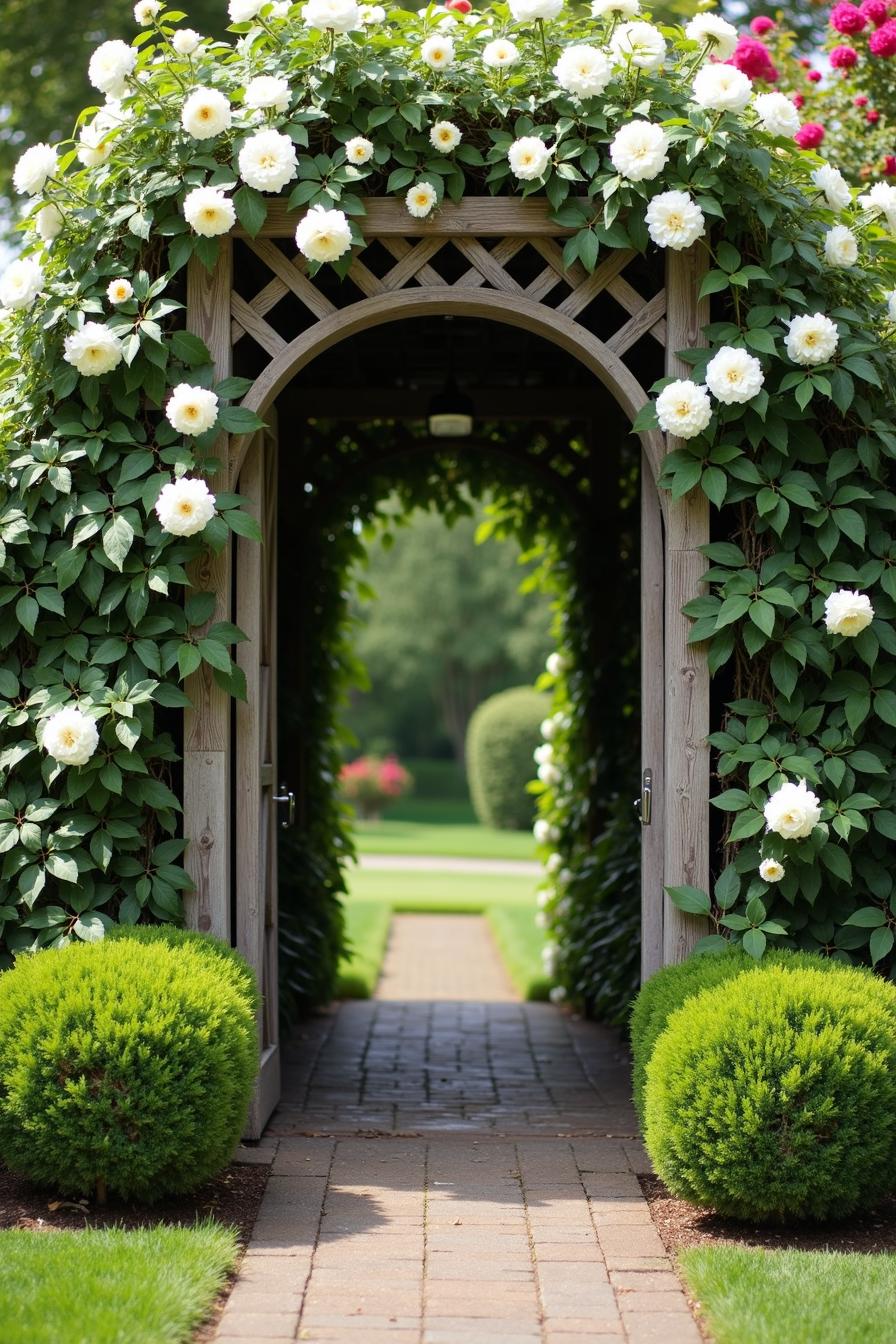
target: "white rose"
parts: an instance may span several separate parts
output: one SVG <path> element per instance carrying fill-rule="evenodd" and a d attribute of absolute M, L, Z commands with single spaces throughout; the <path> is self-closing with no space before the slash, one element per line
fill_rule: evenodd
<path fill-rule="evenodd" d="M 164 484 L 155 504 L 154 509 L 163 529 L 172 535 L 181 536 L 191 536 L 201 532 L 216 513 L 216 499 L 203 479 L 182 476 L 178 480 Z"/>
<path fill-rule="evenodd" d="M 228 13 L 232 23 L 242 23 L 249 22 L 257 17 L 266 0 L 229 0 Z"/>
<path fill-rule="evenodd" d="M 759 360 L 744 349 L 724 346 L 711 359 L 706 370 L 706 382 L 710 392 L 723 404 L 741 404 L 750 400 L 758 394 L 764 384 L 764 374 Z"/>
<path fill-rule="evenodd" d="M 554 758 L 554 748 L 549 742 L 545 742 L 534 749 L 533 756 L 536 763 L 541 764 L 553 762 Z"/>
<path fill-rule="evenodd" d="M 816 187 L 824 193 L 827 205 L 833 210 L 843 210 L 851 204 L 852 197 L 850 187 L 839 170 L 829 164 L 824 164 L 811 173 L 811 180 Z"/>
<path fill-rule="evenodd" d="M 240 176 L 250 187 L 263 192 L 277 193 L 298 174 L 296 150 L 290 137 L 273 129 L 266 129 L 258 132 L 245 141 L 240 150 L 238 160 Z"/>
<path fill-rule="evenodd" d="M 107 297 L 109 302 L 114 305 L 118 305 L 129 301 L 133 296 L 133 287 L 130 281 L 125 278 L 120 278 L 112 280 L 107 288 Z"/>
<path fill-rule="evenodd" d="M 896 185 L 884 182 L 876 182 L 868 192 L 858 196 L 858 203 L 873 218 L 883 214 L 890 229 L 896 231 Z"/>
<path fill-rule="evenodd" d="M 858 243 L 855 236 L 849 228 L 843 225 L 836 225 L 826 232 L 824 244 L 824 254 L 827 264 L 836 267 L 850 267 L 856 264 L 858 257 Z"/>
<path fill-rule="evenodd" d="M 826 628 L 829 633 L 851 638 L 861 633 L 873 621 L 874 611 L 868 595 L 855 591 L 841 589 L 832 593 L 826 598 L 824 610 Z"/>
<path fill-rule="evenodd" d="M 163 8 L 162 0 L 139 0 L 133 10 L 135 22 L 140 26 L 148 26 L 152 24 L 155 18 Z"/>
<path fill-rule="evenodd" d="M 559 949 L 556 943 L 548 942 L 543 948 L 541 953 L 542 963 L 545 970 L 548 974 L 553 975 L 556 969 Z"/>
<path fill-rule="evenodd" d="M 757 115 L 761 129 L 773 135 L 791 138 L 798 132 L 801 124 L 798 111 L 789 97 L 778 91 L 754 94 L 752 105 Z"/>
<path fill-rule="evenodd" d="M 592 17 L 599 18 L 610 16 L 615 18 L 632 19 L 636 17 L 640 10 L 639 0 L 592 0 L 590 13 Z"/>
<path fill-rule="evenodd" d="M 896 289 L 889 291 L 887 298 L 887 306 L 888 316 L 891 321 L 896 322 Z"/>
<path fill-rule="evenodd" d="M 544 930 L 549 927 L 549 920 L 545 910 L 537 910 L 534 919 L 535 927 Z"/>
<path fill-rule="evenodd" d="M 559 829 L 550 823 L 544 818 L 540 818 L 534 823 L 533 830 L 534 839 L 537 843 L 543 845 L 554 843 L 559 839 Z"/>
<path fill-rule="evenodd" d="M 562 985 L 552 986 L 549 992 L 549 999 L 552 1004 L 558 1004 L 564 1001 L 566 997 L 566 990 Z"/>
<path fill-rule="evenodd" d="M 190 191 L 185 198 L 183 207 L 185 219 L 194 231 L 201 236 L 214 237 L 227 233 L 232 229 L 236 221 L 236 213 L 232 202 L 221 189 L 209 187 L 197 187 Z"/>
<path fill-rule="evenodd" d="M 705 234 L 705 218 L 700 208 L 687 192 L 672 190 L 654 196 L 648 204 L 645 218 L 652 241 L 660 247 L 668 247 L 674 250 L 684 250 Z"/>
<path fill-rule="evenodd" d="M 610 50 L 617 64 L 630 64 L 636 67 L 650 72 L 657 71 L 662 67 L 666 54 L 666 43 L 661 31 L 649 23 L 639 21 L 622 24 L 614 31 L 610 40 Z"/>
<path fill-rule="evenodd" d="M 506 39 L 496 39 L 491 41 L 483 48 L 482 55 L 483 64 L 489 68 L 500 69 L 512 66 L 519 58 L 519 49 L 514 43 Z"/>
<path fill-rule="evenodd" d="M 271 76 L 258 76 L 249 81 L 244 92 L 244 105 L 253 109 L 272 109 L 282 113 L 287 110 L 290 100 L 290 89 L 288 81 L 284 78 Z"/>
<path fill-rule="evenodd" d="M 374 153 L 374 145 L 370 140 L 362 136 L 355 136 L 348 140 L 345 145 L 346 160 L 357 166 L 361 166 L 369 162 Z"/>
<path fill-rule="evenodd" d="M 44 242 L 50 242 L 57 237 L 63 228 L 65 218 L 58 206 L 53 203 L 48 203 L 40 209 L 34 217 L 34 221 L 40 236 Z"/>
<path fill-rule="evenodd" d="M 781 881 L 785 875 L 785 870 L 782 864 L 778 860 L 771 858 L 766 858 L 760 863 L 759 870 L 759 875 L 766 883 L 776 883 Z"/>
<path fill-rule="evenodd" d="M 455 149 L 462 139 L 462 135 L 458 127 L 450 121 L 444 120 L 434 124 L 429 133 L 430 142 L 436 150 L 442 153 L 448 153 Z"/>
<path fill-rule="evenodd" d="M 86 764 L 93 756 L 100 741 L 96 721 L 74 705 L 60 710 L 49 716 L 44 722 L 42 732 L 42 744 L 45 751 L 61 764 L 68 766 L 80 766 Z"/>
<path fill-rule="evenodd" d="M 684 28 L 686 37 L 709 49 L 712 55 L 721 61 L 725 61 L 733 54 L 738 42 L 738 33 L 735 27 L 717 14 L 709 12 L 695 15 Z"/>
<path fill-rule="evenodd" d="M 274 0 L 270 14 L 270 18 L 283 19 L 288 17 L 294 0 Z"/>
<path fill-rule="evenodd" d="M 203 40 L 201 35 L 195 29 L 177 29 L 172 35 L 170 40 L 173 48 L 177 54 L 185 56 L 192 55 L 198 48 Z"/>
<path fill-rule="evenodd" d="M 569 661 L 566 655 L 562 652 L 556 651 L 548 655 L 546 662 L 546 669 L 549 675 L 556 678 L 560 676 L 569 669 Z"/>
<path fill-rule="evenodd" d="M 134 70 L 137 60 L 137 51 L 121 40 L 112 40 L 103 43 L 95 50 L 89 62 L 88 75 L 91 84 L 111 98 L 122 98 L 127 91 L 127 78 Z"/>
<path fill-rule="evenodd" d="M 437 203 L 438 198 L 436 190 L 432 183 L 423 180 L 410 188 L 406 194 L 405 199 L 406 208 L 414 218 L 426 218 Z"/>
<path fill-rule="evenodd" d="M 208 389 L 183 383 L 174 388 L 165 408 L 166 419 L 178 433 L 191 436 L 200 435 L 213 428 L 218 416 L 219 402 L 216 394 Z"/>
<path fill-rule="evenodd" d="M 376 4 L 364 4 L 359 7 L 359 19 L 360 23 L 366 26 L 379 24 L 385 20 L 386 12 L 383 6 Z"/>
<path fill-rule="evenodd" d="M 748 77 L 736 67 L 721 63 L 703 65 L 695 77 L 692 86 L 694 99 L 701 107 L 716 111 L 726 111 L 741 112 L 748 106 L 752 91 L 752 84 Z"/>
<path fill-rule="evenodd" d="M 64 358 L 77 369 L 82 376 L 89 377 L 101 376 L 115 369 L 123 359 L 123 348 L 118 335 L 110 328 L 101 323 L 90 321 L 66 337 L 64 343 Z"/>
<path fill-rule="evenodd" d="M 551 875 L 557 874 L 563 866 L 563 858 L 559 853 L 554 852 L 545 860 L 544 865 L 546 871 Z"/>
<path fill-rule="evenodd" d="M 37 298 L 44 283 L 44 273 L 41 266 L 33 257 L 15 259 L 6 269 L 0 278 L 0 306 L 12 310 L 22 310 L 31 306 Z"/>
<path fill-rule="evenodd" d="M 610 81 L 612 73 L 611 63 L 602 51 L 588 45 L 575 45 L 565 49 L 554 67 L 554 76 L 562 89 L 581 97 L 591 97 L 600 95 Z"/>
<path fill-rule="evenodd" d="M 536 20 L 550 20 L 558 17 L 563 8 L 564 0 L 509 0 L 510 10 L 513 17 L 517 22 L 532 22 Z"/>
<path fill-rule="evenodd" d="M 541 139 L 535 136 L 525 136 L 518 139 L 511 145 L 507 156 L 512 172 L 518 179 L 527 181 L 542 178 L 550 163 L 551 152 Z"/>
<path fill-rule="evenodd" d="M 98 167 L 109 158 L 112 148 L 111 132 L 119 123 L 101 113 L 95 117 L 91 123 L 80 130 L 77 151 L 78 159 L 88 168 Z"/>
<path fill-rule="evenodd" d="M 560 726 L 555 717 L 548 717 L 541 722 L 540 727 L 540 734 L 547 743 L 556 738 Z"/>
<path fill-rule="evenodd" d="M 536 898 L 536 904 L 539 909 L 543 910 L 550 904 L 553 893 L 549 890 L 543 889 L 538 892 Z"/>
<path fill-rule="evenodd" d="M 712 408 L 706 388 L 689 380 L 676 380 L 665 387 L 659 394 L 655 404 L 659 426 L 664 432 L 682 439 L 690 439 L 704 431 L 711 420 Z"/>
<path fill-rule="evenodd" d="M 331 30 L 336 33 L 345 33 L 358 27 L 360 23 L 358 7 L 354 0 L 309 0 L 302 10 L 303 21 L 307 26 L 322 31 Z"/>
<path fill-rule="evenodd" d="M 819 800 L 815 794 L 807 789 L 806 780 L 802 779 L 798 785 L 787 781 L 767 800 L 764 811 L 767 829 L 775 832 L 786 839 L 800 839 L 808 837 L 821 818 L 821 808 Z"/>
<path fill-rule="evenodd" d="M 824 363 L 831 359 L 837 348 L 839 339 L 837 327 L 831 319 L 820 313 L 801 315 L 789 320 L 785 337 L 786 352 L 794 362 L 806 366 L 810 366 Z"/>
<path fill-rule="evenodd" d="M 556 764 L 552 762 L 544 762 L 538 766 L 537 773 L 537 778 L 550 787 L 557 785 L 562 778 L 562 773 Z"/>
<path fill-rule="evenodd" d="M 13 184 L 18 193 L 32 196 L 37 195 L 44 190 L 47 180 L 55 175 L 58 162 L 56 149 L 46 143 L 38 143 L 27 150 L 18 158 L 13 175 Z"/>
<path fill-rule="evenodd" d="M 435 71 L 446 69 L 452 65 L 455 55 L 454 41 L 450 37 L 432 36 L 423 43 L 420 50 L 420 55 L 425 64 Z"/>
<path fill-rule="evenodd" d="M 299 223 L 296 233 L 296 244 L 302 255 L 312 262 L 335 262 L 351 248 L 351 231 L 347 217 L 342 211 L 317 205 L 311 209 Z"/>
<path fill-rule="evenodd" d="M 185 99 L 181 113 L 181 123 L 187 134 L 198 140 L 205 140 L 215 137 L 230 128 L 232 120 L 231 106 L 227 97 L 218 90 L 205 87 L 199 87 Z"/>
<path fill-rule="evenodd" d="M 639 120 L 633 120 L 622 126 L 616 134 L 610 146 L 610 157 L 614 166 L 621 175 L 631 181 L 652 180 L 662 171 L 667 159 L 668 143 L 665 131 L 661 126 Z"/>

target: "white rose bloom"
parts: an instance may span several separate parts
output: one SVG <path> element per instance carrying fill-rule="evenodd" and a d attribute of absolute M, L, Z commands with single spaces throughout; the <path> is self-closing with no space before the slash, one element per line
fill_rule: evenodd
<path fill-rule="evenodd" d="M 715 13 L 709 12 L 695 15 L 684 28 L 686 37 L 709 49 L 711 55 L 721 61 L 726 61 L 733 53 L 738 43 L 738 33 L 735 27 Z"/>
<path fill-rule="evenodd" d="M 518 139 L 511 145 L 507 156 L 512 172 L 517 179 L 526 181 L 539 179 L 544 175 L 551 161 L 551 151 L 538 136 L 525 136 Z"/>
<path fill-rule="evenodd" d="M 509 0 L 510 9 L 513 17 L 517 22 L 532 22 L 536 20 L 550 20 L 558 17 L 563 8 L 564 0 Z"/>
<path fill-rule="evenodd" d="M 616 134 L 610 146 L 611 161 L 618 172 L 630 181 L 652 180 L 661 172 L 666 163 L 668 151 L 668 143 L 665 131 L 662 126 L 634 119 L 622 126 Z"/>
<path fill-rule="evenodd" d="M 873 217 L 884 215 L 890 228 L 896 232 L 896 186 L 886 182 L 876 182 L 868 192 L 858 196 L 858 204 Z"/>
<path fill-rule="evenodd" d="M 257 17 L 266 0 L 229 0 L 228 13 L 232 23 L 240 23 L 249 22 Z"/>
<path fill-rule="evenodd" d="M 383 6 L 375 4 L 364 4 L 359 7 L 359 20 L 361 24 L 366 26 L 379 24 L 385 20 L 386 12 Z"/>
<path fill-rule="evenodd" d="M 355 136 L 346 142 L 345 149 L 347 161 L 357 166 L 361 166 L 369 162 L 374 152 L 374 145 L 370 140 L 362 136 Z"/>
<path fill-rule="evenodd" d="M 288 17 L 292 6 L 293 0 L 274 0 L 271 10 L 270 18 L 283 19 Z"/>
<path fill-rule="evenodd" d="M 660 429 L 681 439 L 693 438 L 707 428 L 712 416 L 712 407 L 706 388 L 689 380 L 675 380 L 660 392 L 655 403 Z"/>
<path fill-rule="evenodd" d="M 558 948 L 556 943 L 550 942 L 545 944 L 541 953 L 542 963 L 544 968 L 547 973 L 552 975 L 555 971 L 558 957 Z"/>
<path fill-rule="evenodd" d="M 536 763 L 541 764 L 553 762 L 554 758 L 554 751 L 553 747 L 549 742 L 545 742 L 534 749 L 533 756 Z"/>
<path fill-rule="evenodd" d="M 663 65 L 666 54 L 666 42 L 660 30 L 647 22 L 637 21 L 622 24 L 614 31 L 610 40 L 610 50 L 617 64 L 630 64 L 638 68 L 651 72 L 658 71 Z"/>
<path fill-rule="evenodd" d="M 491 41 L 483 48 L 482 55 L 483 64 L 489 68 L 500 69 L 512 66 L 519 58 L 519 49 L 514 43 L 506 39 L 496 39 Z"/>
<path fill-rule="evenodd" d="M 824 164 L 812 172 L 811 179 L 814 185 L 824 193 L 827 205 L 833 210 L 843 210 L 851 204 L 852 197 L 850 187 L 839 170 L 829 164 Z"/>
<path fill-rule="evenodd" d="M 360 26 L 358 7 L 354 0 L 309 0 L 302 10 L 303 21 L 307 26 L 322 31 L 331 30 L 336 33 L 345 33 Z"/>
<path fill-rule="evenodd" d="M 702 107 L 710 110 L 740 112 L 748 106 L 752 91 L 751 80 L 741 71 L 733 66 L 721 63 L 703 65 L 695 77 L 692 86 L 694 100 Z"/>
<path fill-rule="evenodd" d="M 759 93 L 753 96 L 752 106 L 757 115 L 761 129 L 773 135 L 791 138 L 798 132 L 801 124 L 798 110 L 789 97 L 778 91 Z"/>
<path fill-rule="evenodd" d="M 48 179 L 54 175 L 57 169 L 57 150 L 47 143 L 38 143 L 27 150 L 18 158 L 13 175 L 13 184 L 18 193 L 33 196 L 42 193 Z"/>
<path fill-rule="evenodd" d="M 107 297 L 109 302 L 114 305 L 118 305 L 129 301 L 133 296 L 133 287 L 130 281 L 125 278 L 120 278 L 111 281 L 107 289 Z"/>
<path fill-rule="evenodd" d="M 182 383 L 174 388 L 165 408 L 166 417 L 174 429 L 179 433 L 190 436 L 202 435 L 215 425 L 218 416 L 219 402 L 216 394 L 208 389 Z"/>
<path fill-rule="evenodd" d="M 611 80 L 612 70 L 610 62 L 603 52 L 589 45 L 575 45 L 565 49 L 556 64 L 553 73 L 560 87 L 565 90 L 580 97 L 591 97 L 600 95 Z"/>
<path fill-rule="evenodd" d="M 244 100 L 245 106 L 254 109 L 272 109 L 282 113 L 287 110 L 290 100 L 290 89 L 288 81 L 284 78 L 271 76 L 258 76 L 249 81 L 245 89 Z"/>
<path fill-rule="evenodd" d="M 556 764 L 550 762 L 546 762 L 539 765 L 537 771 L 537 778 L 549 786 L 553 786 L 558 784 L 562 778 L 562 773 Z"/>
<path fill-rule="evenodd" d="M 566 997 L 566 990 L 562 985 L 552 986 L 549 992 L 549 999 L 552 1004 L 558 1004 L 564 1001 Z"/>
<path fill-rule="evenodd" d="M 426 218 L 437 203 L 438 198 L 435 187 L 429 182 L 424 180 L 411 187 L 406 194 L 405 199 L 406 207 L 411 215 L 416 218 Z"/>
<path fill-rule="evenodd" d="M 200 33 L 195 30 L 187 28 L 176 30 L 172 35 L 170 40 L 173 48 L 178 55 L 188 56 L 193 54 L 199 47 L 203 39 Z"/>
<path fill-rule="evenodd" d="M 826 628 L 829 633 L 849 637 L 854 637 L 862 632 L 873 621 L 874 611 L 868 595 L 855 591 L 841 589 L 832 593 L 826 598 L 824 611 Z"/>
<path fill-rule="evenodd" d="M 759 875 L 766 883 L 776 883 L 781 881 L 785 875 L 785 870 L 782 864 L 778 860 L 771 858 L 766 858 L 760 863 L 759 870 Z"/>
<path fill-rule="evenodd" d="M 556 838 L 559 838 L 559 833 L 557 828 L 550 823 L 544 818 L 538 818 L 534 824 L 533 829 L 533 835 L 536 843 L 543 845 L 550 843 L 554 843 Z"/>
<path fill-rule="evenodd" d="M 296 244 L 302 255 L 312 262 L 335 262 L 351 248 L 351 234 L 349 222 L 344 212 L 336 209 L 326 209 L 320 204 L 311 209 L 299 223 L 296 233 Z"/>
<path fill-rule="evenodd" d="M 420 50 L 421 59 L 433 70 L 437 71 L 449 68 L 454 61 L 455 51 L 453 39 L 446 37 L 432 36 L 423 43 Z"/>
<path fill-rule="evenodd" d="M 430 142 L 436 150 L 442 153 L 448 153 L 455 149 L 462 139 L 462 135 L 458 127 L 450 121 L 444 120 L 434 124 L 429 133 Z"/>
<path fill-rule="evenodd" d="M 559 853 L 554 852 L 545 860 L 544 865 L 545 870 L 551 875 L 557 874 L 563 866 L 563 861 L 562 857 Z"/>
<path fill-rule="evenodd" d="M 640 10 L 639 0 L 592 0 L 591 7 L 591 17 L 600 18 L 608 16 L 615 18 L 632 19 L 636 17 Z"/>
<path fill-rule="evenodd" d="M 538 909 L 534 917 L 534 922 L 536 927 L 543 930 L 548 928 L 549 922 L 546 912 Z"/>
<path fill-rule="evenodd" d="M 787 325 L 785 344 L 789 357 L 796 363 L 806 366 L 810 366 L 824 363 L 831 359 L 837 348 L 839 340 L 838 328 L 831 319 L 820 313 L 801 315 L 791 319 Z"/>
<path fill-rule="evenodd" d="M 710 392 L 723 404 L 741 404 L 750 400 L 758 394 L 764 384 L 764 374 L 759 360 L 744 349 L 724 346 L 711 359 L 706 370 L 706 382 Z"/>
<path fill-rule="evenodd" d="M 42 744 L 45 751 L 61 764 L 68 766 L 80 766 L 86 764 L 93 756 L 100 741 L 96 721 L 74 705 L 55 712 L 44 721 L 42 732 Z"/>
<path fill-rule="evenodd" d="M 568 668 L 569 664 L 566 655 L 558 651 L 556 651 L 547 656 L 546 663 L 546 669 L 549 675 L 556 678 L 562 675 Z"/>
<path fill-rule="evenodd" d="M 140 26 L 149 26 L 164 7 L 161 0 L 139 0 L 133 10 L 135 22 Z"/>
<path fill-rule="evenodd" d="M 110 98 L 122 98 L 127 91 L 127 78 L 134 70 L 137 60 L 137 51 L 121 40 L 112 40 L 103 43 L 94 52 L 89 63 L 88 76 L 91 84 Z"/>
<path fill-rule="evenodd" d="M 826 232 L 824 244 L 824 254 L 827 264 L 834 267 L 850 267 L 856 264 L 858 257 L 858 243 L 856 237 L 849 228 L 843 225 L 836 225 Z"/>
<path fill-rule="evenodd" d="M 191 536 L 202 531 L 216 514 L 216 500 L 203 479 L 184 476 L 175 481 L 166 483 L 162 488 L 154 508 L 163 529 L 172 535 L 181 536 Z"/>
<path fill-rule="evenodd" d="M 191 190 L 186 196 L 183 207 L 185 219 L 194 231 L 201 236 L 213 237 L 225 234 L 232 229 L 236 221 L 236 213 L 232 202 L 221 189 L 209 187 L 198 187 Z"/>
<path fill-rule="evenodd" d="M 557 736 L 560 726 L 554 717 L 548 717 L 541 722 L 540 727 L 540 733 L 542 737 L 546 742 L 550 742 Z"/>
<path fill-rule="evenodd" d="M 891 321 L 896 322 L 896 289 L 889 291 L 887 298 L 887 306 L 888 316 Z"/>
<path fill-rule="evenodd" d="M 230 128 L 232 120 L 231 106 L 228 98 L 218 90 L 205 87 L 199 87 L 185 99 L 181 113 L 181 123 L 187 134 L 198 140 L 205 140 L 215 137 Z"/>
<path fill-rule="evenodd" d="M 34 221 L 40 236 L 44 242 L 50 242 L 57 237 L 64 227 L 64 216 L 58 206 L 53 203 L 49 203 L 40 209 L 34 217 Z"/>
<path fill-rule="evenodd" d="M 38 296 L 44 282 L 44 274 L 40 265 L 33 257 L 15 259 L 0 276 L 0 306 L 10 310 L 22 310 L 31 306 Z"/>
<path fill-rule="evenodd" d="M 82 327 L 66 336 L 64 343 L 64 358 L 77 369 L 82 376 L 89 377 L 101 376 L 115 369 L 124 357 L 121 341 L 115 331 L 101 323 L 90 321 L 84 323 Z"/>
<path fill-rule="evenodd" d="M 674 250 L 684 250 L 705 234 L 705 218 L 700 208 L 687 192 L 672 190 L 654 196 L 648 204 L 645 218 L 652 241 L 660 247 L 668 247 Z"/>
<path fill-rule="evenodd" d="M 95 168 L 106 162 L 112 151 L 113 143 L 110 133 L 119 124 L 117 120 L 100 112 L 90 124 L 80 130 L 77 151 L 78 158 L 87 168 Z"/>
<path fill-rule="evenodd" d="M 289 136 L 272 129 L 258 131 L 245 141 L 240 150 L 238 160 L 240 176 L 250 187 L 263 192 L 275 193 L 281 191 L 284 186 L 296 176 L 298 172 L 296 150 Z"/>
<path fill-rule="evenodd" d="M 821 818 L 821 805 L 816 795 L 807 788 L 806 782 L 803 778 L 799 783 L 785 782 L 766 802 L 764 812 L 767 829 L 780 835 L 785 839 L 800 839 L 808 837 Z"/>

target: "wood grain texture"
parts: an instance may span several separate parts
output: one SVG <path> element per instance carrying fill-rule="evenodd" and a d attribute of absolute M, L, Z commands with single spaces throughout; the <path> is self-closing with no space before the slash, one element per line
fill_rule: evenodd
<path fill-rule="evenodd" d="M 665 586 L 666 654 L 665 675 L 665 884 L 685 884 L 709 890 L 709 750 L 706 740 L 709 730 L 709 676 L 705 646 L 688 644 L 691 622 L 681 614 L 681 606 L 703 590 L 702 577 L 708 564 L 697 548 L 709 540 L 709 501 L 698 489 L 677 501 L 670 500 L 666 511 Z M 702 344 L 702 328 L 709 319 L 708 300 L 697 301 L 700 280 L 706 269 L 706 251 L 696 246 L 684 252 L 667 252 L 667 375 L 675 377 L 689 377 L 689 367 L 676 353 Z M 666 898 L 664 916 L 664 962 L 684 960 L 695 943 L 706 931 L 706 922 L 679 910 Z M 680 445 L 671 435 L 667 441 L 670 452 Z"/>
<path fill-rule="evenodd" d="M 388 198 L 365 198 L 366 214 L 356 218 L 366 240 L 389 235 L 417 237 L 440 236 L 500 236 L 511 235 L 564 236 L 573 231 L 550 222 L 551 207 L 545 198 L 487 197 L 466 197 L 461 203 L 444 202 L 425 220 L 410 217 L 403 200 Z M 269 201 L 267 219 L 260 233 L 261 238 L 292 237 L 306 209 L 290 209 L 284 199 Z M 247 236 L 238 225 L 234 236 Z"/>
<path fill-rule="evenodd" d="M 664 818 L 664 720 L 665 716 L 664 671 L 664 541 L 663 522 L 658 493 L 647 462 L 642 456 L 641 485 L 641 585 L 641 768 L 653 771 L 652 807 L 650 825 L 642 826 L 641 861 L 641 906 L 642 910 L 641 975 L 642 983 L 664 964 L 664 857 L 665 841 Z"/>

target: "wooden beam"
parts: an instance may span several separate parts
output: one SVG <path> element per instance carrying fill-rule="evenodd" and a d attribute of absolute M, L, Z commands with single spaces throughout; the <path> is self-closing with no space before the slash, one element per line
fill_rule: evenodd
<path fill-rule="evenodd" d="M 362 422 L 378 420 L 425 420 L 430 402 L 437 389 L 413 389 L 358 386 L 344 387 L 323 387 L 316 385 L 285 390 L 279 401 L 292 415 L 335 422 Z M 585 421 L 596 417 L 596 389 L 584 387 L 556 387 L 540 389 L 469 388 L 476 420 L 518 420 Z"/>
<path fill-rule="evenodd" d="M 514 235 L 565 236 L 575 231 L 553 223 L 550 218 L 552 208 L 545 198 L 487 197 L 466 197 L 459 203 L 445 202 L 423 221 L 410 216 L 403 201 L 391 198 L 365 198 L 366 215 L 354 217 L 366 239 L 388 235 L 403 235 L 415 237 L 442 236 L 510 236 Z M 260 232 L 260 237 L 291 237 L 306 212 L 304 208 L 290 209 L 284 197 L 269 202 L 267 219 Z M 233 233 L 239 237 L 246 237 L 245 231 L 238 226 Z"/>

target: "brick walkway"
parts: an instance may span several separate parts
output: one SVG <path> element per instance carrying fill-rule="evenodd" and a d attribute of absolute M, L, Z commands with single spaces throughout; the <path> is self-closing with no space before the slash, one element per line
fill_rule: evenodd
<path fill-rule="evenodd" d="M 377 1000 L 420 1001 L 513 1002 L 517 997 L 501 961 L 485 920 L 478 915 L 457 915 L 447 918 L 443 915 L 395 914 L 392 919 L 388 945 L 376 994 Z"/>
<path fill-rule="evenodd" d="M 288 1049 L 284 1098 L 259 1149 L 246 1152 L 247 1159 L 273 1162 L 268 1188 L 239 1279 L 215 1336 L 221 1342 L 302 1340 L 317 1344 L 694 1344 L 701 1340 L 636 1180 L 647 1165 L 631 1113 L 627 1064 L 614 1034 L 590 1024 L 574 1022 L 550 1006 L 501 1001 L 378 1000 L 344 1004 L 300 1033 Z M 461 992 L 469 969 L 482 966 L 482 926 L 467 958 L 457 946 L 458 917 L 446 915 L 439 960 L 457 965 Z M 399 984 L 401 949 L 413 954 L 417 933 L 408 927 L 392 941 L 391 994 Z M 419 966 L 408 966 L 407 988 L 419 989 Z"/>

